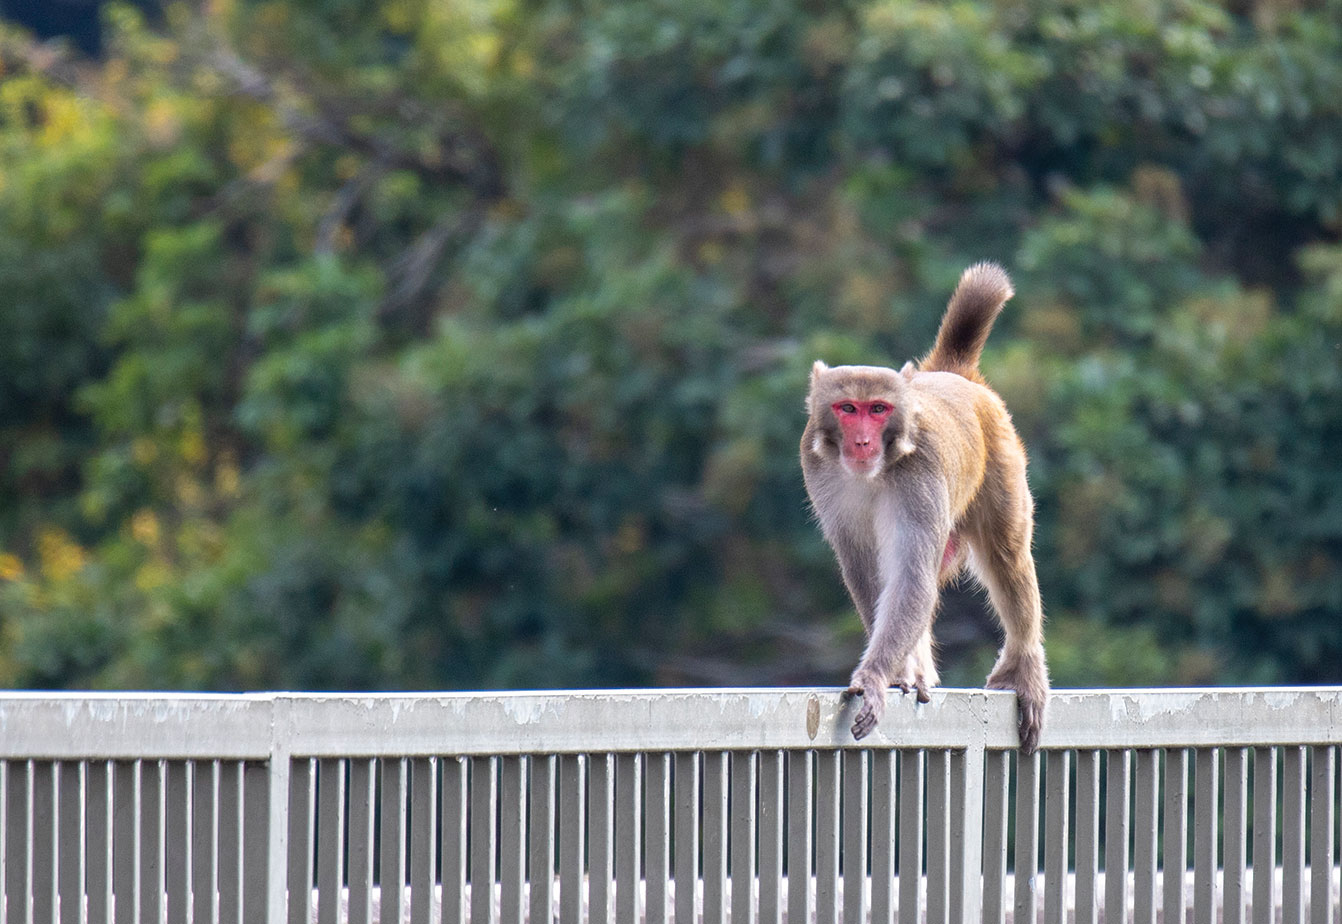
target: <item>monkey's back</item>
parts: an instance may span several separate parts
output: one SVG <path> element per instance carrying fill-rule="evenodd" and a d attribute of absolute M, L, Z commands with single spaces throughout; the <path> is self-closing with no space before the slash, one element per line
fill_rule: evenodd
<path fill-rule="evenodd" d="M 950 495 L 953 518 L 957 521 L 963 517 L 978 495 L 991 459 L 996 459 L 1020 444 L 1003 401 L 991 388 L 952 372 L 928 371 L 913 374 L 908 383 L 912 395 L 917 402 L 919 419 L 931 425 L 920 426 L 917 441 L 927 443 L 926 450 L 935 454 L 940 461 Z"/>

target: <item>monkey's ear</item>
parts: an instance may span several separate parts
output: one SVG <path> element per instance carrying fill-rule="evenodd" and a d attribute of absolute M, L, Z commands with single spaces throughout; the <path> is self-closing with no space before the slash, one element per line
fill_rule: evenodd
<path fill-rule="evenodd" d="M 818 383 L 820 378 L 829 368 L 823 361 L 816 360 L 811 369 L 808 392 L 805 403 L 805 409 L 808 415 L 814 413 L 813 402 L 813 397 L 817 389 Z"/>
<path fill-rule="evenodd" d="M 917 448 L 917 438 L 919 434 L 920 413 L 916 403 L 910 401 L 905 413 L 903 430 L 894 442 L 894 449 L 900 458 L 913 453 Z"/>
<path fill-rule="evenodd" d="M 904 366 L 900 370 L 899 375 L 905 379 L 911 379 L 916 370 L 912 361 L 907 361 Z"/>

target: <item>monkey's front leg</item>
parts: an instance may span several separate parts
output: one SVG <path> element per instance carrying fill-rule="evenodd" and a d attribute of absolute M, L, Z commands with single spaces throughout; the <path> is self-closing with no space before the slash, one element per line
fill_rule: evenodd
<path fill-rule="evenodd" d="M 899 504 L 895 512 L 897 528 L 884 530 L 880 539 L 888 548 L 882 556 L 882 573 L 889 576 L 878 598 L 872 632 L 865 652 L 849 683 L 848 695 L 862 695 L 863 703 L 854 719 L 851 733 L 859 740 L 871 732 L 884 713 L 887 692 L 895 667 L 903 669 L 910 657 L 918 654 L 916 647 L 929 632 L 936 599 L 938 570 L 949 527 L 940 504 L 929 503 L 925 497 L 922 505 Z"/>

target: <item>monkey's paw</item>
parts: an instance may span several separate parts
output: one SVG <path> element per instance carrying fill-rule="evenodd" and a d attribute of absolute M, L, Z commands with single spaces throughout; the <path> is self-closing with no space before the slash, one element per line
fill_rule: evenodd
<path fill-rule="evenodd" d="M 896 686 L 904 693 L 917 692 L 917 703 L 924 704 L 930 702 L 930 690 L 938 686 L 940 680 L 934 660 L 930 633 L 925 633 L 905 658 L 902 667 L 891 682 L 891 686 Z"/>
<path fill-rule="evenodd" d="M 853 676 L 846 694 L 848 696 L 861 695 L 864 701 L 853 721 L 852 732 L 855 739 L 859 740 L 867 736 L 877 725 L 885 710 L 887 683 L 885 679 L 864 671 L 860 671 Z"/>
<path fill-rule="evenodd" d="M 1022 753 L 1032 754 L 1038 747 L 1050 687 L 1042 647 L 1015 652 L 1004 651 L 986 682 L 986 688 L 1015 690 L 1017 696 L 1018 730 Z"/>
<path fill-rule="evenodd" d="M 917 703 L 924 704 L 930 702 L 930 687 L 923 678 L 919 677 L 912 680 L 905 678 L 898 681 L 893 685 L 898 686 L 902 693 L 907 694 L 911 692 L 916 692 Z"/>
<path fill-rule="evenodd" d="M 910 655 L 906 662 L 904 670 L 901 675 L 891 681 L 891 686 L 897 686 L 904 695 L 916 691 L 917 703 L 924 704 L 930 702 L 930 690 L 938 684 L 939 679 L 934 666 L 929 669 L 919 662 L 915 655 Z"/>

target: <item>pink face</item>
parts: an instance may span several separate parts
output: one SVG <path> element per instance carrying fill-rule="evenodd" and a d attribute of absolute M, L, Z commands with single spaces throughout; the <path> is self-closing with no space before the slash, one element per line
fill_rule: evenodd
<path fill-rule="evenodd" d="M 836 402 L 831 406 L 841 427 L 843 436 L 841 449 L 844 460 L 857 468 L 864 468 L 878 461 L 883 451 L 882 431 L 894 408 L 889 402 L 878 399 L 869 401 L 844 400 Z"/>

